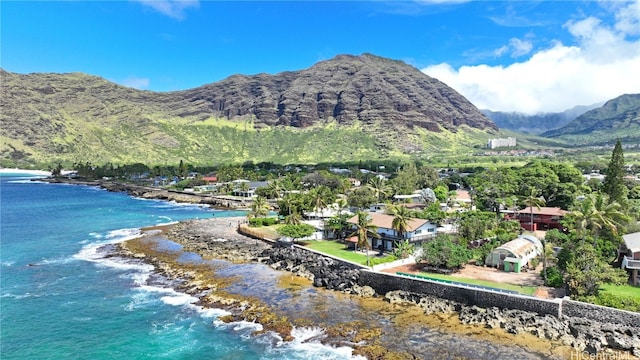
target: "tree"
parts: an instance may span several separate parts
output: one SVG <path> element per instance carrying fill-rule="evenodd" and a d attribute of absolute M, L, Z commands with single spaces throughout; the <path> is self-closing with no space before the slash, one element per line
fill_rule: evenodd
<path fill-rule="evenodd" d="M 336 237 L 341 239 L 345 237 L 344 236 L 345 230 L 347 230 L 349 225 L 347 221 L 352 215 L 340 213 L 328 219 L 326 223 L 326 227 L 331 230 L 336 234 Z"/>
<path fill-rule="evenodd" d="M 568 217 L 567 222 L 573 225 L 577 237 L 581 239 L 581 244 L 584 244 L 585 240 L 588 235 L 593 236 L 594 242 L 594 246 L 603 229 L 607 230 L 612 234 L 614 238 L 618 235 L 618 229 L 623 227 L 629 220 L 617 202 L 609 202 L 607 196 L 599 193 L 591 194 L 586 196 L 580 203 L 577 208 L 570 212 Z"/>
<path fill-rule="evenodd" d="M 625 170 L 624 163 L 624 156 L 620 140 L 618 140 L 614 148 L 606 173 L 605 179 L 603 183 L 603 190 L 609 197 L 610 201 L 618 202 L 623 208 L 626 208 L 627 202 L 627 189 L 624 183 Z"/>
<path fill-rule="evenodd" d="M 390 212 L 394 217 L 392 221 L 392 227 L 396 234 L 400 238 L 404 238 L 406 232 L 409 225 L 411 219 L 410 212 L 405 206 L 398 205 L 390 207 Z"/>
<path fill-rule="evenodd" d="M 618 285 L 624 284 L 628 278 L 625 270 L 613 268 L 599 257 L 594 247 L 590 244 L 586 243 L 576 248 L 575 257 L 567 266 L 567 284 L 572 295 L 579 296 L 589 296 L 598 294 L 600 286 L 605 283 L 610 283 Z"/>
<path fill-rule="evenodd" d="M 282 226 L 277 229 L 277 231 L 280 235 L 292 238 L 296 241 L 298 239 L 306 237 L 311 235 L 315 232 L 315 228 L 308 224 L 291 224 Z"/>
<path fill-rule="evenodd" d="M 285 224 L 290 225 L 297 225 L 301 223 L 301 215 L 297 208 L 293 207 L 291 210 L 290 214 L 289 214 L 284 218 Z"/>
<path fill-rule="evenodd" d="M 538 190 L 532 187 L 529 194 L 525 199 L 525 203 L 530 209 L 530 231 L 533 231 L 534 227 L 533 226 L 533 208 L 534 206 L 538 209 L 546 204 L 546 200 L 542 197 L 538 197 Z M 546 286 L 547 280 L 547 260 L 546 241 L 543 240 L 542 243 L 543 247 L 542 251 L 543 259 L 543 279 Z"/>
<path fill-rule="evenodd" d="M 533 209 L 534 207 L 538 209 L 546 204 L 545 199 L 539 196 L 538 189 L 531 187 L 527 196 L 524 200 L 525 205 L 530 208 L 530 228 L 529 230 L 533 231 Z"/>
<path fill-rule="evenodd" d="M 443 235 L 437 235 L 434 240 L 424 243 L 422 247 L 422 255 L 416 260 L 419 262 L 425 262 L 434 267 L 444 267 L 448 269 L 459 268 L 468 262 L 471 258 L 472 253 L 467 247 L 454 242 L 452 236 L 445 234 Z"/>
<path fill-rule="evenodd" d="M 370 246 L 368 240 L 369 237 L 380 238 L 380 236 L 377 231 L 377 226 L 373 225 L 371 216 L 367 213 L 363 211 L 358 211 L 356 215 L 357 215 L 357 224 L 355 225 L 356 229 L 349 237 L 356 236 L 358 240 L 357 241 L 357 248 L 365 248 L 367 259 L 367 266 L 370 266 L 369 253 Z"/>
<path fill-rule="evenodd" d="M 385 197 L 389 195 L 390 191 L 390 188 L 385 179 L 377 176 L 369 179 L 368 184 L 367 182 L 367 187 L 372 190 L 376 198 L 378 203 Z"/>
<path fill-rule="evenodd" d="M 280 198 L 280 195 L 282 191 L 282 189 L 280 186 L 280 182 L 277 180 L 271 180 L 267 185 L 264 190 L 267 197 L 267 198 L 272 199 L 276 199 Z"/>
<path fill-rule="evenodd" d="M 248 215 L 250 217 L 262 217 L 267 215 L 269 211 L 269 206 L 267 202 L 266 198 L 259 196 L 253 200 L 250 211 Z"/>
<path fill-rule="evenodd" d="M 361 187 L 356 189 L 348 195 L 347 200 L 348 204 L 353 207 L 361 209 L 368 208 L 372 204 L 376 203 L 376 197 L 372 190 L 366 187 Z"/>
<path fill-rule="evenodd" d="M 425 188 L 420 191 L 420 194 L 423 200 L 426 204 L 431 204 L 436 203 L 437 199 L 437 197 L 434 191 L 430 188 Z"/>
<path fill-rule="evenodd" d="M 188 175 L 188 165 L 183 162 L 181 159 L 178 168 L 178 170 L 179 176 L 183 179 L 187 177 Z"/>

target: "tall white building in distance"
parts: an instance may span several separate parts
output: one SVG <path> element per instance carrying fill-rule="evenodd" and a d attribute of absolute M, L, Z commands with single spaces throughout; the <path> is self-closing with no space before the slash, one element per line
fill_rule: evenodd
<path fill-rule="evenodd" d="M 488 142 L 487 147 L 491 149 L 494 149 L 500 147 L 515 147 L 516 145 L 516 138 L 510 137 L 506 138 L 504 138 L 490 139 Z"/>

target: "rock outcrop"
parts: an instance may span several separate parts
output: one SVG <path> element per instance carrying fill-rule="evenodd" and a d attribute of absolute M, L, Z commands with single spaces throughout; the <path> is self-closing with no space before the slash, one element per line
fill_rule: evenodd
<path fill-rule="evenodd" d="M 635 328 L 611 324 L 605 324 L 581 318 L 569 317 L 561 319 L 549 315 L 541 316 L 535 313 L 518 310 L 491 308 L 482 308 L 475 306 L 465 306 L 457 302 L 405 291 L 393 291 L 385 294 L 385 299 L 392 303 L 414 304 L 422 308 L 427 314 L 436 313 L 459 313 L 460 323 L 478 325 L 495 329 L 502 329 L 511 334 L 519 334 L 528 333 L 543 339 L 560 342 L 591 354 L 596 354 L 606 349 L 610 349 L 630 352 L 636 356 L 640 356 L 640 332 Z"/>

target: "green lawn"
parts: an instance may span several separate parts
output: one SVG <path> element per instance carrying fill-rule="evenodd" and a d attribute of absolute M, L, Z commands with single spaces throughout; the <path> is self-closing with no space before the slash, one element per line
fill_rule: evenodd
<path fill-rule="evenodd" d="M 347 249 L 344 243 L 338 241 L 326 240 L 322 240 L 320 241 L 305 241 L 302 245 L 314 250 L 342 259 L 356 263 L 366 265 L 367 258 L 364 254 Z M 379 258 L 371 255 L 370 260 L 378 264 L 384 262 Z M 390 262 L 395 259 L 388 257 Z"/>
<path fill-rule="evenodd" d="M 437 279 L 451 281 L 468 284 L 495 288 L 514 291 L 526 295 L 533 295 L 537 287 L 528 286 L 524 286 L 509 284 L 495 282 L 483 280 L 463 278 L 440 274 L 432 273 L 422 272 L 418 274 L 418 275 L 434 279 Z"/>
<path fill-rule="evenodd" d="M 627 296 L 631 297 L 640 298 L 640 287 L 636 287 L 628 285 L 623 285 L 619 286 L 607 284 L 601 285 L 601 292 L 608 293 L 612 295 L 623 296 Z"/>

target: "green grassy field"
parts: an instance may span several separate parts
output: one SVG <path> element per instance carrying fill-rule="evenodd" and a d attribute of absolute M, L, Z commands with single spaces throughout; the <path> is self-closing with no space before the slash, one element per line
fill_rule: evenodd
<path fill-rule="evenodd" d="M 346 248 L 345 244 L 337 241 L 321 240 L 323 241 L 305 241 L 302 245 L 314 250 L 320 252 L 342 259 L 356 263 L 366 265 L 367 259 L 366 255 Z M 383 263 L 385 258 L 391 261 L 395 259 L 389 256 L 381 258 L 374 256 L 370 256 L 370 260 L 376 263 Z"/>
<path fill-rule="evenodd" d="M 628 285 L 623 285 L 619 286 L 607 284 L 601 286 L 601 292 L 608 293 L 613 295 L 624 296 L 634 297 L 640 299 L 640 287 L 636 287 Z"/>
<path fill-rule="evenodd" d="M 432 273 L 422 272 L 417 275 L 429 278 L 434 279 L 458 282 L 468 284 L 494 288 L 513 291 L 526 295 L 533 295 L 537 287 L 515 285 L 495 282 L 475 279 L 471 279 L 451 276 L 449 275 L 438 274 Z"/>

